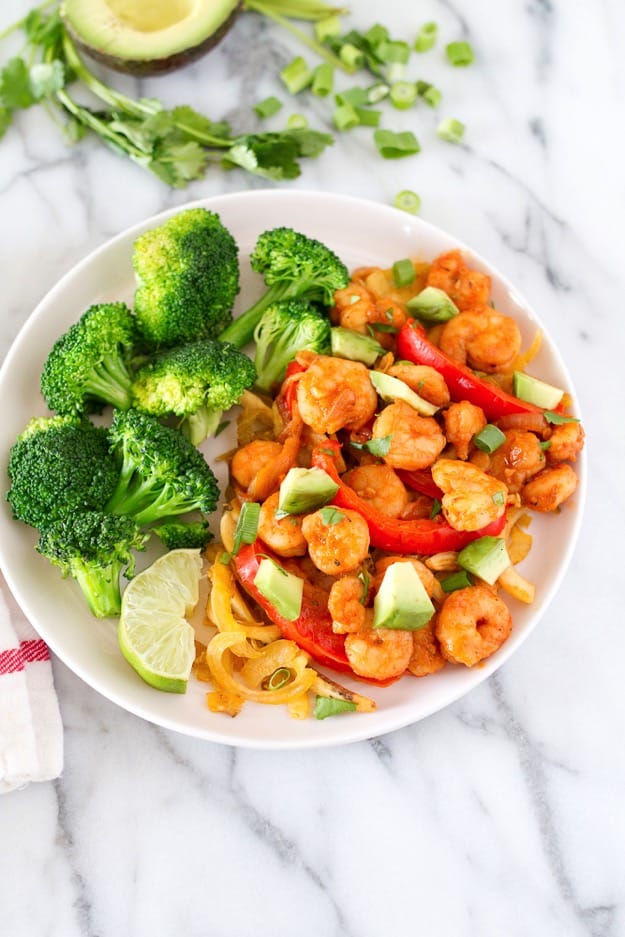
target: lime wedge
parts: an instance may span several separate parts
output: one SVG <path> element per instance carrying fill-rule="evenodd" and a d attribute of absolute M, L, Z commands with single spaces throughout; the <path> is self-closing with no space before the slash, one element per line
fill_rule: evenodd
<path fill-rule="evenodd" d="M 148 684 L 160 690 L 178 693 L 185 693 L 195 654 L 194 630 L 186 619 L 198 602 L 202 560 L 198 549 L 176 549 L 163 555 L 129 582 L 124 591 L 118 631 L 119 646 L 125 659 Z"/>

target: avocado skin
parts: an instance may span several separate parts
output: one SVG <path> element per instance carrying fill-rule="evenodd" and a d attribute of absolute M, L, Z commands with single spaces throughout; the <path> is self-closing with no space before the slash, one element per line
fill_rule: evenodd
<path fill-rule="evenodd" d="M 215 47 L 231 29 L 243 8 L 243 0 L 239 2 L 228 17 L 215 32 L 198 43 L 170 56 L 148 60 L 133 60 L 110 55 L 88 44 L 73 28 L 67 17 L 63 16 L 64 26 L 77 48 L 91 58 L 116 71 L 140 77 L 159 75 L 168 73 L 191 63 L 198 59 Z"/>

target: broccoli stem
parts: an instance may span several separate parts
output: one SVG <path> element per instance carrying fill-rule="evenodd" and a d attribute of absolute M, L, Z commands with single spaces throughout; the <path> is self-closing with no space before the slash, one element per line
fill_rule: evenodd
<path fill-rule="evenodd" d="M 213 435 L 219 425 L 223 411 L 221 410 L 212 410 L 207 407 L 200 407 L 195 413 L 186 415 L 181 422 L 180 427 L 184 433 L 193 445 L 198 446 L 209 436 Z"/>
<path fill-rule="evenodd" d="M 116 514 L 129 514 L 140 527 L 151 524 L 166 517 L 173 516 L 193 510 L 197 505 L 193 502 L 183 500 L 181 496 L 173 494 L 165 487 L 160 487 L 150 480 L 136 482 L 139 477 L 135 473 L 122 470 L 118 484 L 106 506 L 108 512 Z"/>
<path fill-rule="evenodd" d="M 117 409 L 126 410 L 132 405 L 132 378 L 125 364 L 118 356 L 108 355 L 92 371 L 89 381 L 85 386 L 86 392 L 108 402 Z"/>
<path fill-rule="evenodd" d="M 78 584 L 93 615 L 99 618 L 118 617 L 121 611 L 121 601 L 120 578 L 124 564 L 116 561 L 104 567 L 99 567 L 91 564 L 74 561 L 71 565 L 71 574 Z"/>
<path fill-rule="evenodd" d="M 273 284 L 259 300 L 241 315 L 236 318 L 219 336 L 219 341 L 227 341 L 240 350 L 252 340 L 256 327 L 260 321 L 265 310 L 271 304 L 296 294 L 292 282 Z"/>

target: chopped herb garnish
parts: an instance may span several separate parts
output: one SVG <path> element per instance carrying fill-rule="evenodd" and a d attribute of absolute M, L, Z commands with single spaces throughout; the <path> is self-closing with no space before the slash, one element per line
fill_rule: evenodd
<path fill-rule="evenodd" d="M 433 502 L 429 517 L 433 519 L 441 512 L 442 508 L 442 502 L 438 499 L 434 499 Z"/>
<path fill-rule="evenodd" d="M 332 91 L 334 83 L 334 67 L 328 63 L 322 63 L 315 68 L 313 72 L 313 77 L 311 86 L 311 90 L 313 94 L 319 97 L 327 97 Z"/>
<path fill-rule="evenodd" d="M 276 96 L 271 96 L 259 102 L 253 107 L 258 116 L 264 119 L 274 115 L 276 113 L 282 108 L 283 104 Z"/>
<path fill-rule="evenodd" d="M 421 205 L 421 199 L 416 193 L 410 190 L 401 190 L 395 197 L 393 203 L 394 207 L 411 214 L 416 214 L 419 212 Z"/>
<path fill-rule="evenodd" d="M 543 416 L 550 424 L 558 425 L 567 423 L 580 422 L 578 418 L 567 416 L 551 411 L 544 411 Z"/>
<path fill-rule="evenodd" d="M 319 513 L 322 521 L 325 526 L 332 526 L 339 523 L 347 516 L 335 507 L 328 506 L 320 509 Z"/>
<path fill-rule="evenodd" d="M 417 88 L 415 82 L 403 81 L 396 81 L 391 85 L 390 92 L 390 100 L 392 105 L 397 109 L 401 110 L 408 109 L 414 105 L 417 97 Z"/>
<path fill-rule="evenodd" d="M 445 118 L 438 126 L 436 132 L 438 137 L 448 142 L 457 143 L 461 141 L 465 131 L 465 125 L 461 122 L 453 118 Z"/>
<path fill-rule="evenodd" d="M 414 51 L 422 53 L 432 49 L 436 42 L 438 31 L 438 26 L 436 22 L 431 21 L 422 25 L 419 30 L 414 45 Z"/>
<path fill-rule="evenodd" d="M 464 67 L 473 63 L 474 59 L 474 54 L 471 44 L 465 41 L 456 41 L 446 45 L 446 55 L 450 64 L 456 67 Z"/>
<path fill-rule="evenodd" d="M 415 272 L 414 263 L 408 257 L 395 262 L 392 267 L 392 273 L 395 286 L 401 288 L 409 285 L 413 283 L 415 279 Z"/>
<path fill-rule="evenodd" d="M 449 593 L 473 585 L 473 580 L 470 574 L 465 570 L 460 570 L 442 579 L 440 584 L 445 593 Z"/>
<path fill-rule="evenodd" d="M 309 67 L 305 60 L 302 56 L 298 56 L 280 71 L 280 77 L 290 94 L 295 95 L 306 88 L 312 83 L 313 77 L 313 72 Z"/>
<path fill-rule="evenodd" d="M 345 131 L 353 128 L 359 125 L 360 121 L 357 112 L 353 105 L 346 103 L 336 107 L 332 115 L 333 121 L 339 131 Z"/>
<path fill-rule="evenodd" d="M 258 502 L 248 501 L 243 503 L 237 522 L 234 534 L 234 539 L 232 555 L 237 556 L 242 544 L 250 544 L 254 543 L 257 537 L 260 509 L 260 505 Z"/>
<path fill-rule="evenodd" d="M 370 584 L 371 578 L 367 570 L 361 570 L 356 578 L 363 584 L 363 594 L 360 601 L 362 605 L 366 605 L 368 598 L 369 594 Z"/>
<path fill-rule="evenodd" d="M 386 435 L 388 436 L 368 440 L 366 443 L 358 443 L 354 442 L 350 443 L 351 447 L 361 450 L 366 450 L 373 455 L 380 457 L 386 456 L 389 452 L 392 441 L 392 434 Z"/>
<path fill-rule="evenodd" d="M 473 442 L 477 448 L 490 454 L 494 452 L 504 443 L 506 438 L 504 433 L 496 426 L 492 424 L 487 424 L 480 432 L 473 437 Z"/>
<path fill-rule="evenodd" d="M 499 491 L 492 494 L 492 500 L 494 504 L 499 505 L 503 505 L 505 502 L 505 496 L 503 492 Z"/>
<path fill-rule="evenodd" d="M 230 424 L 231 420 L 222 420 L 218 425 L 213 436 L 216 437 L 222 433 Z"/>
<path fill-rule="evenodd" d="M 549 439 L 550 440 L 541 441 L 540 444 L 540 448 L 544 451 L 548 450 L 551 446 L 553 442 Z"/>
<path fill-rule="evenodd" d="M 326 697 L 317 696 L 314 709 L 314 717 L 319 720 L 342 713 L 357 711 L 356 703 L 350 701 L 337 699 Z"/>
<path fill-rule="evenodd" d="M 225 551 L 219 555 L 219 561 L 221 564 L 226 566 L 230 564 L 231 558 L 231 554 Z"/>
<path fill-rule="evenodd" d="M 376 322 L 374 326 L 370 324 L 366 327 L 370 335 L 374 336 L 376 331 L 391 334 L 395 334 L 399 332 L 399 328 L 389 323 Z"/>

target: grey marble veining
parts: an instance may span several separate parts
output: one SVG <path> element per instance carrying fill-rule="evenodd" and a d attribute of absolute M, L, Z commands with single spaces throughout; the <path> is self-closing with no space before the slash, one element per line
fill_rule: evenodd
<path fill-rule="evenodd" d="M 423 57 L 422 76 L 443 88 L 445 113 L 467 123 L 466 141 L 456 148 L 435 138 L 436 112 L 397 112 L 396 130 L 416 126 L 423 153 L 399 162 L 380 161 L 366 132 L 346 133 L 316 161 L 307 161 L 293 188 L 335 191 L 388 203 L 402 187 L 420 192 L 423 217 L 456 235 L 492 261 L 532 303 L 554 337 L 575 381 L 589 439 L 590 487 L 580 541 L 562 588 L 537 630 L 502 669 L 468 696 L 429 719 L 381 738 L 334 749 L 277 753 L 233 749 L 184 737 L 139 720 L 98 695 L 56 660 L 55 677 L 65 728 L 65 771 L 60 779 L 0 797 L 0 931 L 8 937 L 104 937 L 184 934 L 188 937 L 374 937 L 390 933 L 451 937 L 623 937 L 625 930 L 624 842 L 625 727 L 622 527 L 624 512 L 622 469 L 625 459 L 623 368 L 625 350 L 622 212 L 625 205 L 622 163 L 625 11 L 617 0 L 586 4 L 538 0 L 509 2 L 426 0 L 416 8 L 396 0 L 381 10 L 370 0 L 358 0 L 351 20 L 363 28 L 382 18 L 397 36 L 410 37 L 424 20 L 437 20 L 444 39 L 469 38 L 478 59 L 472 69 L 450 69 L 436 52 Z M 25 113 L 0 144 L 0 268 L 2 280 L 1 355 L 46 291 L 87 252 L 143 217 L 194 198 L 269 185 L 238 172 L 213 172 L 184 191 L 170 191 L 144 171 L 89 140 L 69 150 L 44 114 Z M 288 35 L 246 14 L 212 55 L 166 79 L 119 79 L 121 88 L 186 103 L 249 128 L 252 103 L 279 90 L 274 74 L 300 49 Z M 327 104 L 297 98 L 290 109 L 304 112 L 320 130 L 329 125 Z M 24 0 L 3 3 L 0 29 L 28 8 Z"/>

